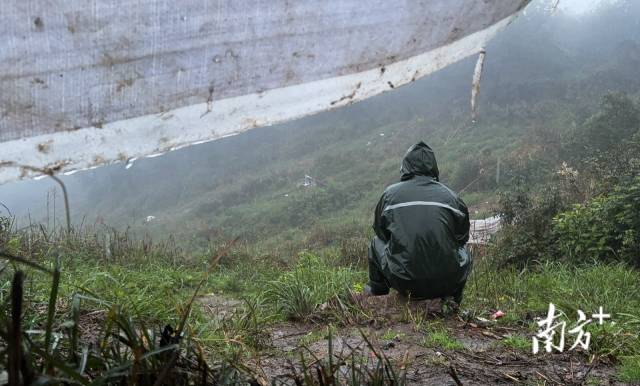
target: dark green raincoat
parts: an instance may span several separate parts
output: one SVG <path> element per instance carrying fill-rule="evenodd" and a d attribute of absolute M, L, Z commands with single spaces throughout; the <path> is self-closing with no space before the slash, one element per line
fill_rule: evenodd
<path fill-rule="evenodd" d="M 374 294 L 388 293 L 389 286 L 412 298 L 438 298 L 453 296 L 458 303 L 461 299 L 463 289 L 471 267 L 471 260 L 464 247 L 469 238 L 469 219 L 468 210 L 464 202 L 447 187 L 439 182 L 439 173 L 435 157 L 431 148 L 422 141 L 408 150 L 402 163 L 401 171 L 402 175 L 400 182 L 390 186 L 385 190 L 375 210 L 374 228 L 376 236 L 372 242 L 369 254 L 370 287 Z"/>

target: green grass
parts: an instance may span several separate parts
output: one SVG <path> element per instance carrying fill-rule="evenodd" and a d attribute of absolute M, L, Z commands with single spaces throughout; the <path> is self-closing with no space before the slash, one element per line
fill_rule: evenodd
<path fill-rule="evenodd" d="M 591 352 L 612 357 L 638 354 L 638 310 L 640 306 L 640 273 L 622 265 L 599 265 L 577 268 L 561 264 L 549 264 L 522 271 L 507 269 L 495 270 L 480 261 L 476 267 L 467 285 L 462 309 L 487 318 L 493 310 L 500 309 L 507 314 L 497 323 L 520 325 L 529 323 L 534 316 L 545 316 L 549 301 L 565 312 L 567 321 L 577 320 L 576 310 L 580 309 L 588 313 L 595 312 L 601 304 L 607 312 L 612 314 L 615 325 L 589 326 L 592 335 Z M 263 320 L 308 319 L 317 314 L 319 306 L 360 286 L 366 279 L 366 271 L 358 265 L 353 266 L 342 260 L 339 249 L 329 249 L 320 254 L 302 253 L 293 264 L 281 263 L 274 265 L 270 256 L 254 257 L 249 250 L 232 251 L 205 284 L 202 293 L 224 294 L 239 299 L 245 297 L 261 299 L 257 312 Z M 195 287 L 205 267 L 206 255 L 183 260 L 179 265 L 168 259 L 156 258 L 150 263 L 143 257 L 132 257 L 108 264 L 91 257 L 78 257 L 63 259 L 58 314 L 63 314 L 69 309 L 74 293 L 102 299 L 104 304 L 84 300 L 83 305 L 88 311 L 103 308 L 105 304 L 116 304 L 150 323 L 175 323 L 176 312 Z M 48 284 L 41 273 L 31 272 L 27 276 L 26 291 L 34 310 L 45 308 L 48 297 Z M 196 308 L 193 312 L 193 324 L 204 342 L 223 342 L 224 337 L 220 330 L 212 327 L 210 317 Z M 444 331 L 435 329 L 429 342 L 455 347 Z M 28 328 L 38 328 L 45 315 L 35 312 L 26 314 Z M 505 344 L 528 350 L 528 346 L 514 338 L 506 340 Z M 6 283 L 0 290 L 0 296 L 6 296 Z M 426 322 L 406 319 L 422 326 Z M 43 263 L 51 265 L 51 259 L 42 259 Z"/>
<path fill-rule="evenodd" d="M 336 329 L 333 325 L 329 324 L 326 328 L 316 329 L 318 330 L 313 330 L 308 333 L 300 338 L 298 345 L 302 347 L 307 347 L 314 343 L 327 339 L 331 336 L 335 336 Z"/>
<path fill-rule="evenodd" d="M 464 345 L 460 341 L 453 337 L 445 327 L 437 323 L 431 323 L 425 330 L 425 335 L 423 343 L 426 347 L 448 350 L 460 350 L 464 349 Z"/>
<path fill-rule="evenodd" d="M 540 313 L 546 311 L 550 302 L 562 309 L 571 317 L 576 316 L 578 308 L 587 313 L 596 312 L 601 305 L 608 312 L 613 314 L 615 318 L 626 319 L 628 315 L 635 315 L 640 308 L 640 288 L 637 284 L 640 279 L 640 272 L 625 265 L 608 265 L 602 264 L 585 267 L 572 267 L 566 264 L 551 263 L 519 271 L 514 269 L 496 269 L 490 265 L 479 263 L 476 267 L 467 285 L 463 307 L 469 307 L 479 311 L 497 309 L 504 310 L 509 318 L 522 319 L 532 312 Z"/>
<path fill-rule="evenodd" d="M 380 337 L 384 340 L 393 340 L 400 339 L 405 336 L 405 334 L 400 332 L 398 332 L 392 329 L 387 329 L 383 335 Z"/>
<path fill-rule="evenodd" d="M 130 240 L 119 246 L 124 255 L 111 254 L 109 262 L 102 257 L 103 246 L 90 240 L 71 239 L 61 232 L 44 235 L 29 233 L 16 238 L 11 235 L 10 252 L 1 248 L 3 260 L 10 259 L 0 270 L 0 305 L 3 311 L 9 309 L 9 300 L 19 296 L 28 303 L 22 318 L 22 330 L 45 330 L 42 336 L 34 335 L 26 342 L 32 355 L 26 358 L 14 350 L 15 344 L 0 345 L 0 362 L 16 357 L 37 375 L 46 373 L 54 382 L 60 380 L 82 384 L 127 383 L 144 385 L 159 384 L 156 377 L 163 377 L 166 384 L 221 384 L 256 383 L 254 371 L 245 365 L 245 360 L 263 350 L 269 349 L 270 335 L 266 327 L 288 315 L 282 312 L 282 297 L 269 297 L 274 293 L 264 290 L 294 290 L 298 286 L 304 290 L 313 307 L 349 292 L 349 288 L 363 280 L 362 272 L 339 264 L 336 256 L 304 254 L 289 268 L 273 266 L 273 261 L 250 256 L 241 248 L 226 253 L 221 265 L 216 253 L 175 260 L 173 254 L 160 251 L 150 243 L 142 246 Z M 370 358 L 354 352 L 343 358 L 337 353 L 327 361 L 303 362 L 301 368 L 304 375 L 292 374 L 290 378 L 308 385 L 319 385 L 328 377 L 341 377 L 352 384 L 403 384 L 403 371 L 397 372 L 383 353 L 376 352 L 376 372 L 369 371 Z M 226 316 L 210 314 L 198 304 L 199 295 L 228 291 L 232 281 L 238 282 L 231 290 L 245 303 Z M 95 310 L 102 312 L 104 328 L 96 337 L 101 345 L 90 348 L 77 338 L 83 315 Z M 330 324 L 327 329 L 318 331 L 300 339 L 302 345 L 326 338 L 330 348 L 334 329 Z M 4 337 L 11 326 L 11 313 L 1 312 L 0 317 L 0 332 Z M 51 268 L 57 259 L 64 262 L 59 283 L 51 280 Z M 22 297 L 11 283 L 24 272 L 29 279 L 19 288 L 25 291 Z M 165 325 L 173 326 L 179 333 L 168 335 L 168 343 L 162 343 L 160 333 Z M 349 375 L 338 370 L 344 361 L 349 361 Z M 363 334 L 370 350 L 376 350 Z M 0 233 L 0 241 L 6 240 L 8 235 Z"/>
<path fill-rule="evenodd" d="M 619 380 L 623 382 L 634 383 L 640 383 L 640 355 L 633 356 L 623 357 L 620 364 L 617 369 L 618 371 L 618 376 Z"/>
<path fill-rule="evenodd" d="M 327 319 L 324 303 L 332 304 L 366 281 L 367 275 L 364 266 L 351 259 L 345 259 L 339 247 L 326 248 L 316 253 L 305 252 L 287 261 L 274 258 L 271 254 L 240 246 L 230 251 L 204 283 L 201 294 L 216 293 L 238 299 L 247 299 L 235 314 L 220 318 L 205 313 L 201 307 L 194 307 L 190 320 L 191 339 L 203 346 L 208 359 L 219 358 L 220 354 L 233 358 L 246 357 L 269 346 L 264 326 L 286 319 L 314 320 L 324 324 L 331 320 L 340 323 L 340 313 L 333 319 Z M 476 316 L 487 317 L 498 308 L 507 314 L 496 323 L 519 326 L 531 326 L 533 318 L 545 315 L 550 301 L 565 313 L 567 322 L 576 321 L 578 308 L 590 314 L 602 305 L 616 323 L 600 326 L 593 324 L 587 328 L 592 335 L 591 353 L 621 360 L 618 370 L 621 379 L 634 379 L 640 348 L 638 333 L 640 301 L 640 272 L 623 265 L 596 265 L 585 267 L 571 267 L 564 263 L 545 264 L 520 271 L 512 269 L 495 269 L 486 261 L 478 261 L 467 285 L 462 310 Z M 32 252 L 29 256 L 27 237 L 10 237 L 11 252 L 27 254 L 31 259 L 49 268 L 53 266 L 54 256 L 59 255 L 63 264 L 53 327 L 60 328 L 72 316 L 74 295 L 84 295 L 80 307 L 83 313 L 117 307 L 123 315 L 129 315 L 144 325 L 178 325 L 180 314 L 206 269 L 212 252 L 177 258 L 163 247 L 142 246 L 132 241 L 108 262 L 102 257 L 103 246 L 87 242 L 66 243 L 30 238 Z M 25 297 L 29 303 L 23 322 L 25 329 L 43 329 L 51 283 L 49 275 L 26 268 Z M 465 347 L 440 323 L 408 314 L 406 320 L 425 333 L 423 345 L 443 350 L 461 350 Z M 530 339 L 520 336 L 509 336 L 501 342 L 504 346 L 530 352 Z M 300 344 L 311 344 L 327 336 L 321 329 L 301 338 Z M 9 287 L 6 271 L 0 284 L 0 301 L 8 299 Z M 382 339 L 391 340 L 400 335 L 391 329 L 382 334 Z"/>
<path fill-rule="evenodd" d="M 207 268 L 216 242 L 240 234 L 248 242 L 231 250 L 199 291 L 245 300 L 242 307 L 227 318 L 209 314 L 194 306 L 189 321 L 189 338 L 201 345 L 209 361 L 248 356 L 268 345 L 265 327 L 285 319 L 310 320 L 324 325 L 341 321 L 327 318 L 322 304 L 339 305 L 350 290 L 361 290 L 366 280 L 366 256 L 373 208 L 385 186 L 398 180 L 398 165 L 407 146 L 425 138 L 437 153 L 443 182 L 458 190 L 468 186 L 462 195 L 476 218 L 493 214 L 496 161 L 502 160 L 502 189 L 511 174 L 525 173 L 539 185 L 544 185 L 567 154 L 551 145 L 560 141 L 531 129 L 546 127 L 561 135 L 569 134 L 586 120 L 597 98 L 588 93 L 571 103 L 551 96 L 514 104 L 486 104 L 481 121 L 452 136 L 468 117 L 434 94 L 442 105 L 441 114 L 429 109 L 422 94 L 404 94 L 393 103 L 368 102 L 347 108 L 357 114 L 315 117 L 203 145 L 200 156 L 189 157 L 183 152 L 175 152 L 155 161 L 157 166 L 141 161 L 130 171 L 114 172 L 112 178 L 98 178 L 86 196 L 91 198 L 74 212 L 105 215 L 109 224 L 148 214 L 158 215 L 158 222 L 133 225 L 164 238 L 177 233 L 176 242 L 156 243 L 105 228 L 76 231 L 68 237 L 35 227 L 24 233 L 7 232 L 0 221 L 0 248 L 52 268 L 57 257 L 62 262 L 59 292 L 50 315 L 51 275 L 26 268 L 24 329 L 65 331 L 78 312 L 108 311 L 110 322 L 119 322 L 131 332 L 143 332 L 147 326 L 177 325 L 191 296 Z M 602 305 L 616 324 L 589 325 L 592 340 L 590 353 L 619 361 L 619 379 L 628 382 L 639 382 L 640 272 L 623 265 L 598 264 L 576 268 L 566 263 L 533 264 L 523 270 L 501 268 L 479 261 L 466 288 L 462 310 L 486 318 L 497 309 L 506 312 L 496 323 L 532 329 L 535 317 L 544 316 L 550 301 L 563 311 L 567 322 L 575 321 L 579 308 L 589 315 Z M 424 344 L 446 350 L 459 350 L 465 347 L 443 326 L 407 309 L 406 321 L 425 333 Z M 8 305 L 13 264 L 0 267 L 0 305 Z M 530 351 L 530 340 L 515 334 L 501 341 L 505 346 Z M 582 96 L 585 82 L 571 78 L 560 82 Z M 323 183 L 309 190 L 297 185 L 306 173 Z M 300 339 L 300 344 L 310 344 L 327 335 L 322 328 Z M 142 343 L 126 347 L 153 351 L 155 347 Z M 398 338 L 396 331 L 386 330 L 382 339 Z M 506 86 L 521 85 L 520 72 Z M 392 115 L 394 104 L 405 111 Z M 171 178 L 157 178 L 168 170 Z M 182 254 L 175 244 L 190 250 Z"/>
<path fill-rule="evenodd" d="M 72 259 L 73 246 L 79 239 L 64 233 L 45 235 L 26 233 L 27 244 L 10 245 L 11 250 L 0 248 L 2 259 L 7 262 L 0 271 L 2 282 L 0 297 L 0 333 L 4 337 L 0 349 L 0 363 L 7 363 L 9 384 L 44 382 L 87 385 L 112 384 L 136 384 L 140 385 L 173 384 L 206 384 L 210 381 L 222 384 L 235 384 L 250 376 L 238 372 L 236 367 L 228 366 L 229 350 L 215 352 L 216 361 L 223 364 L 215 372 L 210 368 L 201 345 L 192 335 L 192 307 L 209 273 L 206 269 L 198 274 L 200 285 L 193 285 L 181 266 L 177 270 L 168 269 L 166 261 L 144 267 L 133 262 L 123 265 L 116 262 L 107 265 L 107 269 L 81 258 Z M 240 329 L 247 336 L 261 324 L 250 304 L 247 313 L 234 320 L 234 325 L 241 323 Z M 83 318 L 91 308 L 99 310 L 99 326 L 92 326 Z M 100 246 L 86 240 L 79 252 L 100 255 Z M 93 335 L 87 338 L 100 343 L 92 347 L 80 337 L 84 327 L 94 328 Z M 219 258 L 211 256 L 209 266 L 214 269 Z M 224 321 L 217 333 L 226 334 Z M 126 244 L 132 253 L 137 252 L 134 245 Z M 0 240 L 6 240 L 7 234 L 0 232 Z M 151 253 L 150 244 L 142 248 Z"/>
<path fill-rule="evenodd" d="M 523 351 L 531 352 L 532 346 L 532 341 L 530 337 L 524 337 L 517 335 L 509 335 L 500 341 L 501 344 L 507 347 Z"/>
<path fill-rule="evenodd" d="M 335 297 L 348 293 L 349 289 L 363 280 L 363 273 L 350 268 L 340 267 L 321 257 L 308 253 L 303 253 L 293 268 L 289 271 L 282 274 L 275 280 L 269 281 L 265 295 L 287 319 L 304 320 L 314 313 L 317 307 Z"/>
<path fill-rule="evenodd" d="M 590 347 L 590 353 L 614 358 L 622 356 L 640 354 L 639 316 L 640 304 L 640 272 L 622 264 L 616 265 L 598 264 L 586 267 L 572 267 L 564 263 L 551 263 L 520 271 L 513 269 L 494 269 L 490 264 L 480 263 L 476 267 L 467 285 L 462 308 L 469 310 L 472 314 L 488 317 L 492 310 L 501 310 L 507 314 L 498 323 L 530 326 L 532 333 L 536 331 L 531 324 L 533 317 L 545 317 L 550 303 L 555 304 L 557 310 L 565 313 L 561 318 L 571 326 L 578 321 L 578 310 L 582 310 L 589 317 L 602 306 L 604 311 L 613 316 L 601 326 L 594 323 L 589 324 L 586 329 L 592 336 Z"/>

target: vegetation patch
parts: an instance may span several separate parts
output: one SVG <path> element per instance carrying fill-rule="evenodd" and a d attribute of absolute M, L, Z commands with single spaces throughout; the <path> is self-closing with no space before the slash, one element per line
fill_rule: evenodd
<path fill-rule="evenodd" d="M 308 253 L 303 253 L 292 270 L 284 273 L 277 279 L 269 282 L 265 297 L 275 305 L 286 318 L 297 320 L 305 320 L 311 316 L 320 305 L 335 297 L 349 293 L 349 289 L 357 282 L 362 282 L 362 273 L 349 268 L 338 267 L 319 257 Z"/>
<path fill-rule="evenodd" d="M 507 347 L 527 352 L 531 352 L 532 347 L 531 338 L 529 337 L 523 337 L 523 336 L 511 334 L 501 340 L 501 344 Z"/>
<path fill-rule="evenodd" d="M 454 337 L 450 333 L 445 327 L 437 324 L 431 324 L 424 330 L 425 336 L 423 342 L 423 344 L 429 347 L 446 350 L 460 350 L 464 349 L 464 345 Z"/>
<path fill-rule="evenodd" d="M 627 357 L 623 357 L 619 366 L 618 367 L 618 375 L 619 379 L 623 382 L 636 383 L 640 382 L 640 356 L 631 356 Z"/>

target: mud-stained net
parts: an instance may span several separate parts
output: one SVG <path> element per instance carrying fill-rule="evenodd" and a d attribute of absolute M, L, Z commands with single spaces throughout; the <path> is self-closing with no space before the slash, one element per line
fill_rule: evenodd
<path fill-rule="evenodd" d="M 166 0 L 119 1 L 107 0 L 7 0 L 0 2 L 0 161 L 65 171 L 150 155 L 351 103 L 411 81 L 482 49 L 487 40 L 529 1 L 407 0 L 392 2 L 372 0 L 308 1 L 186 0 L 178 2 Z M 10 172 L 0 169 L 0 182 L 33 174 L 27 170 Z"/>

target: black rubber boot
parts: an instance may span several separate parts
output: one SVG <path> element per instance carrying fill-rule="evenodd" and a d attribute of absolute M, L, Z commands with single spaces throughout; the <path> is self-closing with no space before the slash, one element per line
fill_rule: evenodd
<path fill-rule="evenodd" d="M 441 298 L 441 312 L 444 316 L 448 316 L 457 314 L 459 310 L 459 303 L 455 301 L 453 297 L 443 297 L 445 298 Z"/>
<path fill-rule="evenodd" d="M 376 286 L 372 286 L 368 284 L 367 283 L 364 287 L 363 291 L 366 295 L 373 296 L 379 296 L 388 295 L 390 291 L 388 287 L 384 288 Z"/>
<path fill-rule="evenodd" d="M 453 295 L 453 301 L 458 304 L 458 307 L 461 304 L 463 296 L 463 293 L 466 282 L 463 282 L 458 289 Z"/>

